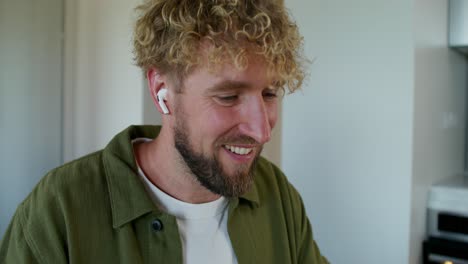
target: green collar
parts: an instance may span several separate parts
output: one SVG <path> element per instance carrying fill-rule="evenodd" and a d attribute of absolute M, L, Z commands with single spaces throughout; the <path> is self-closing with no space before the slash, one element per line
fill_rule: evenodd
<path fill-rule="evenodd" d="M 153 203 L 146 191 L 143 184 L 137 175 L 138 170 L 133 151 L 132 140 L 136 138 L 156 138 L 160 131 L 161 126 L 130 126 L 113 138 L 103 151 L 103 162 L 107 181 L 113 220 L 113 227 L 117 228 L 149 212 L 154 211 L 162 213 Z M 253 185 L 250 191 L 238 197 L 258 206 L 259 204 L 259 197 L 256 184 Z"/>

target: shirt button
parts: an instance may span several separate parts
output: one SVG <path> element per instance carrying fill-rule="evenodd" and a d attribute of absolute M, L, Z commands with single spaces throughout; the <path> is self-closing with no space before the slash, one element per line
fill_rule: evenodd
<path fill-rule="evenodd" d="M 153 230 L 156 231 L 161 231 L 163 229 L 163 225 L 161 221 L 159 219 L 155 219 L 154 221 L 153 219 L 152 226 Z"/>

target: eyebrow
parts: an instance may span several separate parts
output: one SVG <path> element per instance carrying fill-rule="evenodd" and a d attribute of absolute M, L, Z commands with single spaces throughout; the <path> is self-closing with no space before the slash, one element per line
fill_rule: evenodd
<path fill-rule="evenodd" d="M 220 92 L 228 92 L 236 90 L 243 90 L 247 89 L 251 87 L 251 83 L 232 80 L 224 80 L 210 87 L 206 90 L 205 94 L 208 94 Z M 274 87 L 273 85 L 271 86 L 265 87 L 265 89 L 269 89 L 277 91 L 281 89 L 278 87 Z"/>
<path fill-rule="evenodd" d="M 210 87 L 206 90 L 207 93 L 222 92 L 236 90 L 240 89 L 241 90 L 249 88 L 251 86 L 249 83 L 232 80 L 224 80 Z"/>

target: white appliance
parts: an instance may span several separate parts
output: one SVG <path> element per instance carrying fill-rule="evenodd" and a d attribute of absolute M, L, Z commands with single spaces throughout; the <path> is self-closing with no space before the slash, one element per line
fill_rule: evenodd
<path fill-rule="evenodd" d="M 468 177 L 464 175 L 458 175 L 454 177 L 432 186 L 430 192 L 428 202 L 427 230 L 429 236 L 434 237 L 464 242 L 468 242 Z"/>
<path fill-rule="evenodd" d="M 454 48 L 466 54 L 468 53 L 468 1 L 464 0 L 449 0 L 449 45 Z"/>

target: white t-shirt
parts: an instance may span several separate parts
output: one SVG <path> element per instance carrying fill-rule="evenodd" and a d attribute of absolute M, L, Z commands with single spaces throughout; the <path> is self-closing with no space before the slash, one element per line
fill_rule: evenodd
<path fill-rule="evenodd" d="M 237 264 L 237 259 L 232 246 L 227 229 L 228 209 L 228 201 L 224 196 L 211 202 L 200 204 L 193 204 L 184 202 L 174 198 L 165 193 L 156 186 L 145 176 L 143 171 L 138 167 L 140 177 L 144 183 L 147 191 L 155 204 L 163 211 L 176 217 L 182 244 L 183 256 L 184 263 L 189 264 L 197 264 L 201 263 L 205 264 L 216 263 Z M 132 143 L 151 140 L 150 139 L 135 139 Z"/>

